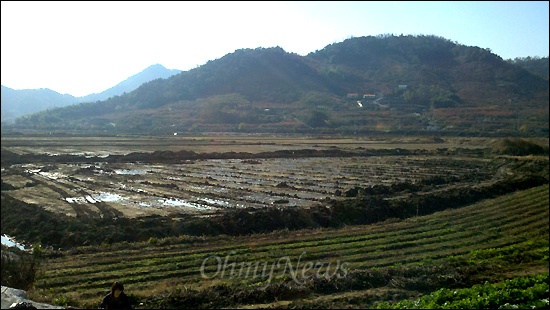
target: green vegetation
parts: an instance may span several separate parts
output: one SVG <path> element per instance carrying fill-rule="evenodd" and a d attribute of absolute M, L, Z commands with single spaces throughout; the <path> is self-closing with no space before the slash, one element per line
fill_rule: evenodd
<path fill-rule="evenodd" d="M 511 63 L 519 66 L 527 70 L 532 73 L 541 77 L 547 80 L 549 79 L 549 57 L 540 57 L 537 56 L 533 57 L 522 57 L 506 60 Z"/>
<path fill-rule="evenodd" d="M 455 94 L 448 90 L 442 88 L 436 85 L 424 86 L 424 85 L 419 87 L 406 90 L 403 95 L 403 99 L 409 104 L 424 106 L 434 108 L 447 108 L 454 107 L 461 102 L 459 97 Z"/>
<path fill-rule="evenodd" d="M 44 251 L 39 244 L 34 245 L 30 252 L 21 250 L 17 247 L 9 248 L 2 243 L 1 262 L 1 285 L 24 290 L 31 288 L 34 284 L 37 277 L 38 277 L 42 267 Z"/>
<path fill-rule="evenodd" d="M 312 133 L 353 134 L 389 132 L 408 135 L 429 134 L 429 127 L 449 136 L 517 136 L 548 137 L 548 78 L 540 77 L 536 72 L 548 72 L 548 58 L 542 63 L 533 59 L 507 62 L 486 49 L 464 46 L 437 36 L 385 36 L 351 38 L 302 57 L 285 51 L 279 47 L 238 50 L 221 58 L 164 80 L 158 79 L 144 84 L 134 91 L 102 101 L 84 103 L 37 113 L 20 118 L 12 125 L 2 125 L 4 131 L 26 131 L 30 130 L 85 134 L 137 134 L 164 135 L 173 133 L 216 132 L 281 133 Z M 377 93 L 376 101 L 363 100 L 363 93 Z M 348 98 L 347 93 L 357 93 L 357 98 Z M 531 68 L 527 72 L 521 66 Z"/>
<path fill-rule="evenodd" d="M 403 301 L 393 304 L 384 302 L 377 305 L 377 308 L 386 309 L 548 309 L 550 304 L 548 296 L 550 279 L 547 273 L 538 275 L 523 277 L 517 277 L 501 283 L 492 284 L 487 282 L 482 285 L 477 285 L 470 288 L 458 289 L 449 289 L 443 288 L 428 295 L 412 301 Z"/>
<path fill-rule="evenodd" d="M 69 305 L 80 307 L 95 307 L 98 299 L 115 279 L 124 282 L 133 299 L 147 308 L 228 307 L 268 303 L 281 307 L 318 307 L 346 305 L 361 308 L 373 306 L 375 301 L 391 301 L 397 289 L 402 299 L 438 291 L 443 295 L 441 288 L 455 290 L 486 282 L 495 283 L 495 291 L 501 289 L 496 283 L 528 269 L 536 276 L 548 271 L 548 207 L 548 184 L 512 193 L 464 207 L 400 221 L 391 221 L 370 225 L 291 231 L 286 230 L 238 237 L 223 236 L 213 237 L 174 237 L 138 243 L 122 243 L 90 247 L 80 247 L 68 252 L 51 252 L 32 294 L 49 302 L 61 298 Z M 312 270 L 300 286 L 288 274 L 277 268 L 273 278 L 232 276 L 216 274 L 215 257 L 228 258 L 228 263 L 275 262 L 286 256 L 293 265 L 301 257 L 302 263 L 339 263 L 346 276 L 340 279 L 336 277 L 320 278 L 312 277 L 316 270 Z M 537 305 L 542 298 L 539 293 L 541 281 L 547 283 L 547 278 L 530 277 L 528 281 L 539 281 L 537 285 L 523 285 L 525 296 L 518 304 Z M 370 298 L 375 291 L 384 289 L 392 294 L 377 294 L 377 298 Z M 201 276 L 201 268 L 204 264 L 208 280 Z M 504 306 L 510 300 L 500 299 L 499 306 Z M 460 291 L 461 296 L 474 291 Z M 352 292 L 364 292 L 352 297 Z"/>
<path fill-rule="evenodd" d="M 549 150 L 547 146 L 545 147 L 525 139 L 521 139 L 517 138 L 515 139 L 511 139 L 505 139 L 501 141 L 498 145 L 493 148 L 495 153 L 499 154 L 508 155 L 518 156 L 537 155 L 549 155 Z"/>

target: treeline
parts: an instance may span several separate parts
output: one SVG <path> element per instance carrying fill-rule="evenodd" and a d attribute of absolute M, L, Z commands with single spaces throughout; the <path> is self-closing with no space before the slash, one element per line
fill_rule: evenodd
<path fill-rule="evenodd" d="M 517 58 L 506 60 L 515 65 L 517 65 L 536 75 L 537 75 L 547 80 L 549 79 L 549 56 L 544 57 L 540 57 L 534 56 L 536 57 L 515 57 Z"/>

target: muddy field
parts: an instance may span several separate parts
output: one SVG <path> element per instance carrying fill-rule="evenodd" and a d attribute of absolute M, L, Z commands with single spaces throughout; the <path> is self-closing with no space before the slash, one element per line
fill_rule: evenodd
<path fill-rule="evenodd" d="M 134 217 L 180 213 L 208 216 L 236 208 L 307 207 L 327 199 L 337 199 L 353 188 L 396 184 L 406 182 L 414 183 L 443 176 L 454 179 L 456 183 L 475 182 L 491 179 L 497 172 L 498 165 L 493 160 L 474 156 L 416 155 L 392 156 L 365 156 L 363 150 L 378 149 L 431 150 L 460 148 L 479 149 L 487 146 L 488 140 L 464 139 L 445 140 L 437 138 L 398 139 L 349 139 L 266 137 L 216 137 L 131 138 L 2 138 L 2 148 L 17 154 L 44 155 L 44 161 L 24 162 L 2 166 L 2 186 L 10 187 L 10 196 L 25 202 L 38 205 L 48 210 L 83 219 L 101 217 Z M 170 151 L 188 151 L 202 153 L 248 152 L 254 154 L 265 152 L 301 150 L 306 149 L 318 150 L 343 150 L 348 156 L 338 157 L 293 157 L 291 151 L 287 157 L 273 158 L 182 159 L 174 163 L 110 162 L 108 156 L 139 152 Z M 48 162 L 49 159 L 68 154 L 78 159 L 70 162 Z M 433 190 L 454 184 L 438 184 Z M 96 159 L 106 159 L 93 162 L 92 155 Z"/>
<path fill-rule="evenodd" d="M 122 164 L 97 163 L 93 164 L 25 164 L 12 166 L 2 181 L 17 188 L 11 192 L 13 197 L 26 202 L 40 205 L 50 210 L 80 217 L 101 216 L 106 214 L 123 215 L 127 217 L 155 214 L 165 215 L 171 212 L 210 214 L 224 209 L 245 207 L 294 206 L 306 207 L 327 197 L 334 198 L 351 188 L 410 181 L 414 182 L 436 176 L 442 171 L 458 178 L 471 177 L 484 178 L 492 173 L 483 159 L 450 159 L 439 157 L 406 156 L 398 157 L 303 158 L 291 158 L 248 160 L 231 159 L 223 160 L 197 160 L 184 164 L 156 165 L 128 163 Z"/>
<path fill-rule="evenodd" d="M 490 144 L 495 143 L 496 139 L 482 138 L 452 138 L 424 137 L 397 138 L 389 137 L 344 137 L 338 138 L 321 136 L 317 137 L 303 136 L 274 136 L 252 135 L 239 136 L 219 135 L 202 136 L 144 137 L 58 137 L 42 136 L 38 137 L 20 136 L 2 136 L 2 146 L 18 154 L 48 154 L 53 155 L 68 154 L 88 156 L 124 155 L 133 152 L 176 151 L 185 150 L 199 153 L 216 152 L 246 152 L 255 153 L 280 150 L 294 150 L 307 148 L 322 149 L 334 148 L 349 149 L 354 149 L 363 147 L 371 149 L 396 148 L 433 150 L 439 148 L 485 148 Z"/>

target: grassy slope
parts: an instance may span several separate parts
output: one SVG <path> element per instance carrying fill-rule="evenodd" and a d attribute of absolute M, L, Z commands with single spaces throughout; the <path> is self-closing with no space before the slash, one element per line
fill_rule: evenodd
<path fill-rule="evenodd" d="M 339 229 L 326 229 L 291 231 L 236 237 L 182 237 L 137 244 L 120 244 L 110 246 L 78 249 L 48 260 L 32 294 L 43 301 L 93 309 L 114 280 L 125 282 L 127 291 L 137 304 L 142 301 L 145 307 L 178 307 L 189 305 L 208 307 L 239 306 L 258 307 L 271 306 L 326 307 L 327 305 L 365 307 L 376 301 L 392 301 L 417 296 L 421 292 L 427 293 L 439 286 L 467 287 L 473 283 L 487 280 L 496 281 L 518 275 L 548 272 L 548 254 L 543 260 L 539 256 L 541 249 L 548 251 L 549 191 L 548 185 L 516 192 L 458 209 L 445 211 L 402 221 L 389 221 L 372 225 L 352 226 Z M 278 269 L 270 282 L 265 278 L 217 276 L 209 280 L 201 278 L 200 268 L 207 257 L 206 274 L 212 276 L 215 272 L 214 255 L 223 260 L 229 253 L 231 262 L 263 262 L 272 263 L 287 256 L 295 265 L 300 255 L 302 263 L 346 263 L 347 277 L 341 280 L 315 281 L 309 280 L 301 287 L 289 279 L 289 274 Z"/>

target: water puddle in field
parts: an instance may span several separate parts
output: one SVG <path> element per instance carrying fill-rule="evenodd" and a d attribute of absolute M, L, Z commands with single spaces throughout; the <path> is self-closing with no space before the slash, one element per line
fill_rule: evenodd
<path fill-rule="evenodd" d="M 68 197 L 64 199 L 69 203 L 77 203 L 79 204 L 86 203 L 86 199 L 83 197 Z"/>
<path fill-rule="evenodd" d="M 95 195 L 94 199 L 98 201 L 109 202 L 114 202 L 127 199 L 117 194 L 110 193 L 104 192 L 100 192 L 99 195 Z"/>
<path fill-rule="evenodd" d="M 126 175 L 133 175 L 146 174 L 147 172 L 146 170 L 136 169 L 116 169 L 113 171 L 117 174 Z"/>
<path fill-rule="evenodd" d="M 39 172 L 37 173 L 49 179 L 56 180 L 60 178 L 67 178 L 67 176 L 63 174 L 56 172 Z"/>
<path fill-rule="evenodd" d="M 27 173 L 33 174 L 38 173 L 42 170 L 43 166 L 41 166 L 33 164 L 25 164 L 20 166 L 22 167 L 20 168 L 26 168 L 25 171 Z"/>
<path fill-rule="evenodd" d="M 207 204 L 198 203 L 176 198 L 152 198 L 139 201 L 135 201 L 133 202 L 142 207 L 161 207 L 165 206 L 178 207 L 186 207 L 198 210 L 212 210 L 217 208 L 207 205 L 208 204 L 221 206 L 229 206 L 229 203 L 221 200 L 202 198 L 197 200 L 207 202 Z M 95 194 L 81 196 L 64 198 L 68 203 L 85 204 L 90 203 L 92 204 L 100 202 L 116 202 L 127 201 L 130 199 L 114 193 L 102 192 Z"/>
<path fill-rule="evenodd" d="M 167 198 L 163 199 L 159 199 L 158 202 L 162 203 L 162 205 L 167 206 L 183 206 L 193 208 L 200 210 L 210 210 L 215 208 L 208 206 L 205 205 L 192 203 L 187 201 L 175 198 L 165 199 Z"/>
<path fill-rule="evenodd" d="M 205 198 L 200 198 L 199 200 L 203 201 L 207 203 L 216 205 L 225 206 L 229 206 L 229 203 L 225 201 L 213 199 Z"/>
<path fill-rule="evenodd" d="M 200 193 L 210 192 L 221 193 L 225 193 L 229 192 L 229 189 L 215 186 L 201 186 L 187 185 L 185 188 L 189 190 L 194 191 Z"/>
<path fill-rule="evenodd" d="M 104 192 L 100 192 L 99 194 L 88 195 L 79 197 L 68 197 L 64 199 L 69 203 L 75 203 L 82 204 L 86 203 L 107 202 L 117 202 L 126 199 L 126 198 L 116 194 Z"/>

